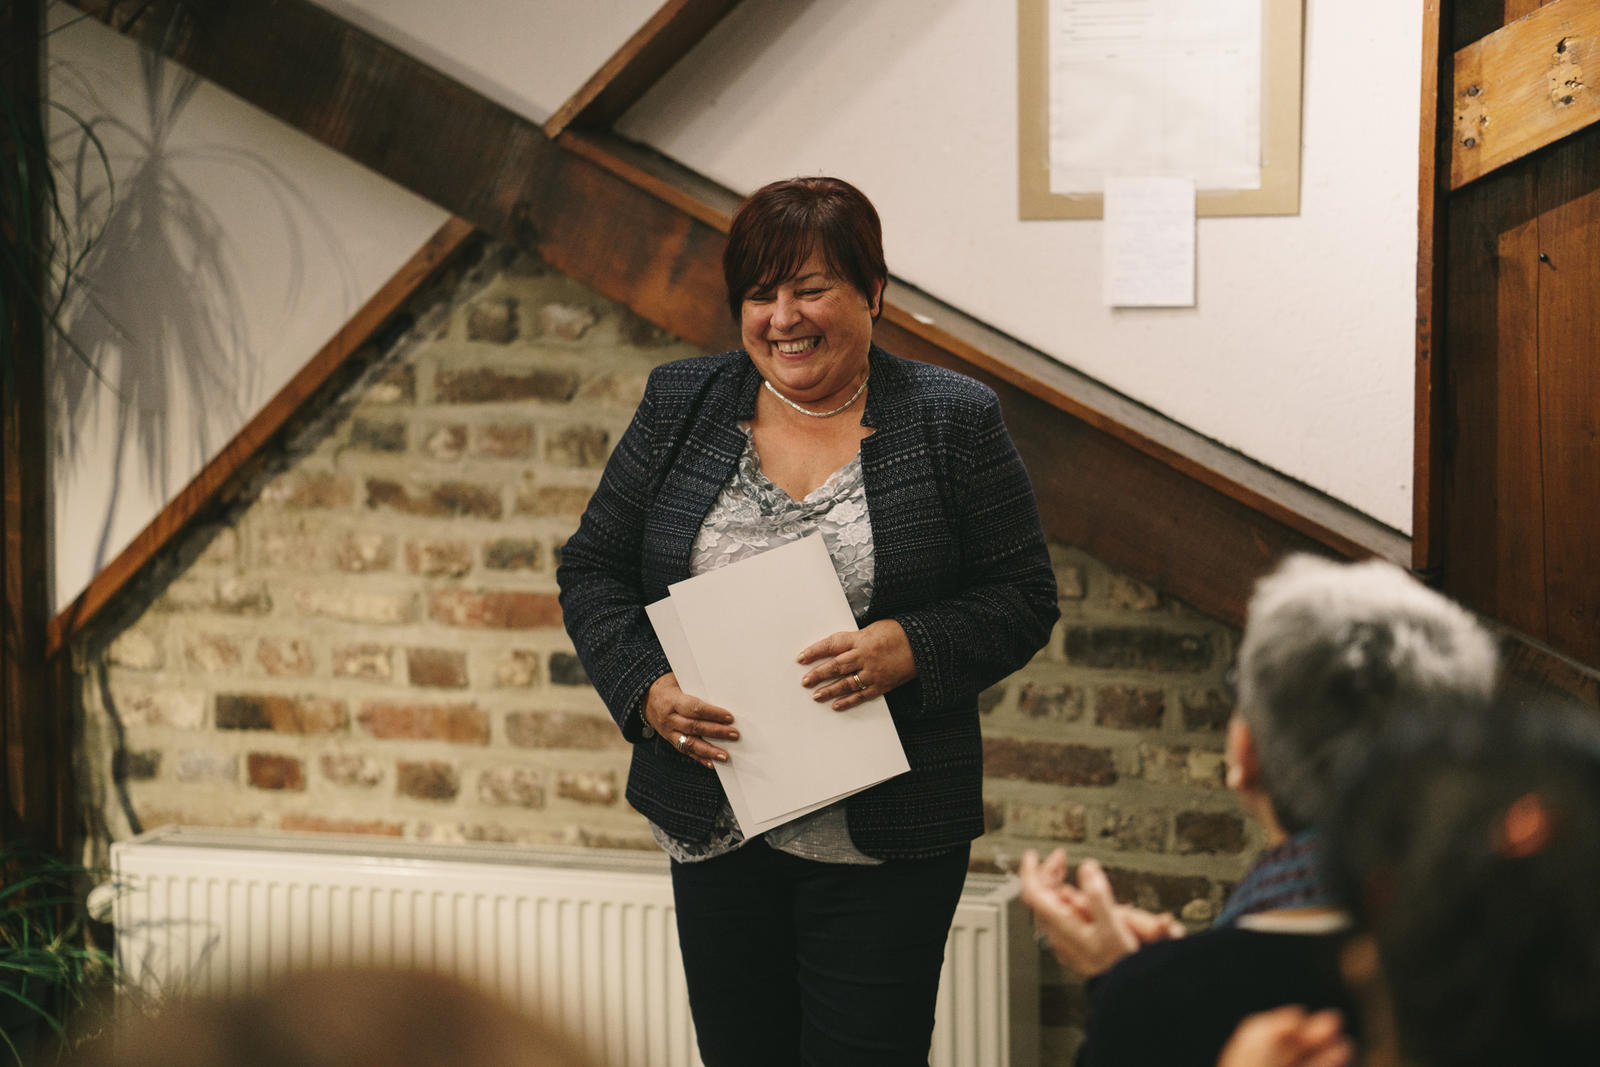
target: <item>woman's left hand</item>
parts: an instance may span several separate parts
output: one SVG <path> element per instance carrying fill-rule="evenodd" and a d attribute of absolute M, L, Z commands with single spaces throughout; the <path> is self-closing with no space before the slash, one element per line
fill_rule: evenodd
<path fill-rule="evenodd" d="M 916 676 L 916 665 L 906 634 L 898 622 L 886 618 L 859 630 L 834 633 L 808 647 L 799 654 L 798 663 L 815 665 L 801 680 L 818 702 L 831 700 L 833 710 L 847 710 L 867 700 L 883 695 Z"/>

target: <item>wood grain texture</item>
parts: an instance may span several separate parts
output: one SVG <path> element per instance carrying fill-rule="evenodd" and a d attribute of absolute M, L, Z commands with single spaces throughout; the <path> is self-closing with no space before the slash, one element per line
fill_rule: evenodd
<path fill-rule="evenodd" d="M 1448 415 L 1444 468 L 1445 542 L 1444 588 L 1468 604 L 1540 639 L 1544 639 L 1541 478 L 1539 474 L 1536 310 L 1539 272 L 1534 172 L 1524 162 L 1452 198 L 1450 212 L 1446 395 Z"/>
<path fill-rule="evenodd" d="M 474 230 L 463 220 L 451 218 L 396 273 L 131 541 L 128 546 L 95 575 L 81 594 L 49 622 L 48 645 L 51 655 L 60 652 L 152 558 L 186 527 L 192 519 L 250 473 L 276 435 L 309 399 L 320 394 L 346 362 L 385 326 L 400 308 L 440 267 L 461 249 Z"/>
<path fill-rule="evenodd" d="M 13 108 L 0 128 L 0 158 L 8 174 L 7 209 L 0 218 L 0 234 L 11 254 L 0 276 L 0 305 L 7 309 L 0 330 L 6 330 L 10 358 L 0 372 L 0 842 L 24 842 L 55 854 L 65 852 L 71 805 L 61 798 L 70 762 L 66 690 L 55 688 L 46 654 L 50 521 L 45 319 L 35 294 L 46 292 L 47 194 L 37 176 L 46 171 L 43 73 L 44 5 L 36 0 L 18 0 L 0 7 L 0 40 L 6 60 L 0 63 L 0 90 Z"/>
<path fill-rule="evenodd" d="M 1447 58 L 1441 43 L 1445 26 L 1440 0 L 1424 0 L 1419 133 L 1417 297 L 1415 352 L 1412 553 L 1411 566 L 1420 573 L 1434 574 L 1440 559 L 1440 545 L 1432 524 L 1441 509 L 1441 428 L 1442 361 L 1435 358 L 1436 328 L 1443 315 L 1444 220 L 1447 197 L 1440 184 L 1441 161 L 1448 159 L 1448 140 L 1441 135 L 1449 123 L 1438 91 Z"/>
<path fill-rule="evenodd" d="M 1548 644 L 1583 662 L 1600 665 L 1600 539 L 1597 535 L 1596 506 L 1600 499 L 1600 247 L 1600 130 L 1599 126 L 1565 142 L 1537 161 L 1537 201 L 1539 232 L 1537 307 L 1539 439 L 1544 506 L 1544 583 Z"/>
<path fill-rule="evenodd" d="M 540 255 L 561 271 L 703 349 L 736 345 L 721 289 L 720 254 L 733 195 L 710 195 L 667 162 L 621 147 L 605 134 L 568 130 L 552 145 L 538 129 L 299 0 L 234 0 L 208 19 L 204 54 L 192 58 L 208 77 L 500 237 Z M 1238 621 L 1252 581 L 1285 551 L 1303 549 L 1354 555 L 1407 553 L 1403 537 L 1378 535 L 1325 499 L 1235 456 L 1235 472 L 1193 440 L 1193 434 L 897 283 L 878 331 L 887 348 L 973 373 L 999 390 L 1040 492 L 1041 509 L 1051 533 L 1217 617 Z M 333 69 L 302 79 L 299 61 L 258 54 L 269 21 L 274 48 L 292 57 L 317 55 Z"/>
<path fill-rule="evenodd" d="M 1591 0 L 1554 0 L 1457 51 L 1455 55 L 1452 88 L 1454 106 L 1450 176 L 1451 188 L 1458 188 L 1600 120 L 1600 7 Z"/>
<path fill-rule="evenodd" d="M 638 100 L 737 4 L 739 0 L 668 0 L 545 123 L 542 131 L 552 140 L 567 129 L 607 128 Z"/>

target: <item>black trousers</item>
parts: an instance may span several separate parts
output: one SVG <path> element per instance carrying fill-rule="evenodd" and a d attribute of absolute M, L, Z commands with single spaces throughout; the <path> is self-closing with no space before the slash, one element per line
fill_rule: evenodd
<path fill-rule="evenodd" d="M 724 856 L 692 864 L 672 863 L 677 924 L 700 1053 L 707 1067 L 777 1067 L 781 1065 L 891 1067 L 927 1065 L 944 946 L 965 879 L 970 845 L 930 859 L 889 861 L 877 866 L 820 863 L 785 854 L 757 839 Z"/>

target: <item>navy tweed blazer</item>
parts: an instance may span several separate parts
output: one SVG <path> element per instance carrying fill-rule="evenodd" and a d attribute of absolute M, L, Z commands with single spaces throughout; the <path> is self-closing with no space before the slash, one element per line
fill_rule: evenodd
<path fill-rule="evenodd" d="M 857 848 L 878 858 L 934 855 L 982 834 L 982 751 L 976 696 L 1024 664 L 1045 643 L 1059 614 L 1055 582 L 1026 471 L 1005 428 L 997 399 L 990 388 L 952 371 L 898 358 L 873 345 L 870 384 L 862 422 L 875 430 L 860 446 L 875 556 L 875 592 L 861 625 L 892 616 L 907 633 L 919 675 L 886 697 L 912 769 L 847 800 L 848 825 Z M 566 628 L 596 689 L 634 748 L 626 798 L 666 832 L 686 840 L 705 840 L 723 796 L 715 773 L 684 757 L 646 726 L 639 712 L 650 684 L 670 670 L 643 607 L 667 594 L 669 584 L 688 577 L 692 542 L 745 445 L 739 422 L 753 417 L 761 379 L 745 352 L 737 351 L 667 363 L 652 371 L 641 404 L 614 451 L 577 530 L 566 543 L 557 573 Z"/>

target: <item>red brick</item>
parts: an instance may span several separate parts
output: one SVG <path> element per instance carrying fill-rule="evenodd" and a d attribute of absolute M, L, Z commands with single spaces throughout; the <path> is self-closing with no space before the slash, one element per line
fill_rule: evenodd
<path fill-rule="evenodd" d="M 460 458 L 465 452 L 468 434 L 467 426 L 460 424 L 450 424 L 436 427 L 429 431 L 423 445 L 423 451 L 431 458 L 444 461 L 452 461 Z"/>
<path fill-rule="evenodd" d="M 276 676 L 302 677 L 311 674 L 315 666 L 314 656 L 309 643 L 301 639 L 274 637 L 263 637 L 257 645 L 257 661 L 268 674 Z"/>
<path fill-rule="evenodd" d="M 342 731 L 348 727 L 348 713 L 344 703 L 333 699 L 308 697 L 299 698 L 271 695 L 219 694 L 216 699 L 216 724 L 218 729 L 269 730 L 286 733 L 310 734 Z"/>
<path fill-rule="evenodd" d="M 558 465 L 576 467 L 596 467 L 604 465 L 610 449 L 610 434 L 605 428 L 591 425 L 563 427 L 548 434 L 545 442 L 544 455 L 547 462 Z"/>
<path fill-rule="evenodd" d="M 361 399 L 364 404 L 408 404 L 414 402 L 416 394 L 415 379 L 415 368 L 409 365 L 399 365 L 390 370 L 368 388 Z"/>
<path fill-rule="evenodd" d="M 409 681 L 412 686 L 435 688 L 465 688 L 468 684 L 466 652 L 457 650 L 426 648 L 413 648 L 406 651 Z"/>
<path fill-rule="evenodd" d="M 489 739 L 488 715 L 472 704 L 435 705 L 370 702 L 363 706 L 358 717 L 360 723 L 374 738 L 434 740 L 473 744 L 487 744 Z"/>
<path fill-rule="evenodd" d="M 1182 746 L 1161 746 L 1142 743 L 1139 747 L 1140 775 L 1147 781 L 1160 784 L 1187 785 L 1215 789 L 1224 788 L 1225 763 L 1223 754 L 1219 751 Z"/>
<path fill-rule="evenodd" d="M 593 491 L 587 488 L 563 486 L 536 486 L 519 491 L 516 502 L 516 511 L 519 515 L 574 518 L 581 516 Z"/>
<path fill-rule="evenodd" d="M 130 629 L 123 632 L 112 641 L 107 653 L 110 662 L 118 666 L 136 670 L 153 670 L 161 668 L 165 662 L 161 632 L 142 629 Z"/>
<path fill-rule="evenodd" d="M 556 786 L 556 796 L 584 804 L 602 806 L 615 805 L 620 795 L 617 775 L 613 772 L 572 771 L 559 773 Z"/>
<path fill-rule="evenodd" d="M 500 806 L 512 806 L 528 808 L 542 808 L 544 804 L 544 792 L 542 783 L 536 773 L 521 767 L 503 767 L 483 772 L 478 782 L 478 798 L 480 802 Z"/>
<path fill-rule="evenodd" d="M 1159 592 L 1150 586 L 1127 577 L 1111 574 L 1107 597 L 1108 603 L 1113 610 L 1136 612 L 1150 612 L 1158 608 L 1162 602 Z"/>
<path fill-rule="evenodd" d="M 349 432 L 348 445 L 352 450 L 385 453 L 403 453 L 407 447 L 407 424 L 402 421 L 356 417 L 351 420 Z"/>
<path fill-rule="evenodd" d="M 444 371 L 435 378 L 435 396 L 440 403 L 497 403 L 531 400 L 565 402 L 573 398 L 580 381 L 579 376 L 573 371 L 539 368 L 518 372 L 504 372 L 486 368 Z"/>
<path fill-rule="evenodd" d="M 598 320 L 598 313 L 592 308 L 580 305 L 551 302 L 540 307 L 536 313 L 541 335 L 567 340 L 579 340 Z"/>
<path fill-rule="evenodd" d="M 320 756 L 319 763 L 324 778 L 338 786 L 353 788 L 372 788 L 382 781 L 384 767 L 371 757 L 345 753 L 328 753 Z"/>
<path fill-rule="evenodd" d="M 521 592 L 478 592 L 456 589 L 435 590 L 431 598 L 431 616 L 434 621 L 447 625 L 476 628 L 507 629 L 559 628 L 563 621 L 557 597 L 552 594 Z"/>
<path fill-rule="evenodd" d="M 477 432 L 476 453 L 488 458 L 526 458 L 532 454 L 533 444 L 533 427 L 528 424 L 482 426 Z"/>
<path fill-rule="evenodd" d="M 1156 874 L 1108 866 L 1106 872 L 1116 898 L 1120 902 L 1153 911 L 1178 914 L 1194 900 L 1210 901 L 1221 889 L 1205 877 Z"/>
<path fill-rule="evenodd" d="M 407 486 L 389 479 L 369 478 L 366 483 L 366 507 L 376 510 L 390 510 L 413 516 L 431 517 L 499 519 L 504 509 L 498 489 L 461 481 L 453 481 Z"/>
<path fill-rule="evenodd" d="M 393 650 L 388 646 L 372 643 L 334 645 L 332 656 L 332 668 L 335 676 L 360 678 L 369 680 L 386 681 L 393 677 Z"/>
<path fill-rule="evenodd" d="M 501 571 L 538 571 L 542 569 L 542 553 L 540 543 L 534 540 L 502 538 L 486 543 L 483 549 L 484 565 L 487 569 Z"/>
<path fill-rule="evenodd" d="M 1165 696 L 1161 690 L 1118 686 L 1108 686 L 1097 689 L 1095 700 L 1095 722 L 1100 726 L 1119 729 L 1156 729 L 1161 726 L 1165 711 Z"/>
<path fill-rule="evenodd" d="M 531 687 L 538 682 L 540 657 L 538 653 L 531 650 L 521 649 L 512 649 L 500 656 L 495 665 L 495 684 L 500 687 L 521 688 Z"/>
<path fill-rule="evenodd" d="M 1004 738 L 984 738 L 984 768 L 986 774 L 1001 778 L 1011 778 L 1062 785 L 1089 786 L 1113 785 L 1118 779 L 1110 749 L 1080 744 Z"/>
<path fill-rule="evenodd" d="M 471 547 L 466 542 L 438 539 L 409 542 L 405 549 L 407 569 L 415 574 L 430 577 L 460 577 L 470 572 L 473 562 Z"/>
<path fill-rule="evenodd" d="M 216 634 L 190 635 L 185 641 L 185 659 L 189 669 L 205 673 L 232 673 L 237 671 L 242 661 L 242 652 L 237 641 L 232 637 Z"/>
<path fill-rule="evenodd" d="M 1084 707 L 1084 694 L 1080 687 L 1065 684 L 1030 682 L 1022 685 L 1018 697 L 1018 709 L 1024 716 L 1034 719 L 1045 719 L 1062 722 L 1073 722 L 1082 719 Z"/>
<path fill-rule="evenodd" d="M 383 534 L 370 531 L 352 531 L 340 539 L 335 551 L 335 562 L 340 570 L 351 573 L 363 573 L 390 570 L 395 558 L 395 544 L 393 538 Z"/>
<path fill-rule="evenodd" d="M 247 758 L 247 771 L 249 784 L 257 789 L 270 790 L 303 791 L 305 787 L 302 765 L 298 759 L 286 756 L 263 753 L 250 753 Z"/>
<path fill-rule="evenodd" d="M 397 837 L 403 836 L 403 828 L 401 824 L 376 820 L 339 819 L 300 814 L 287 814 L 280 821 L 280 829 L 288 831 L 305 831 Z"/>
<path fill-rule="evenodd" d="M 1223 731 L 1234 710 L 1233 703 L 1223 691 L 1216 689 L 1189 689 L 1180 693 L 1180 707 L 1184 728 L 1191 731 Z"/>
<path fill-rule="evenodd" d="M 1075 803 L 1042 804 L 1011 802 L 1005 805 L 1005 825 L 1008 833 L 1015 837 L 1040 838 L 1058 841 L 1081 842 L 1087 839 L 1087 813 L 1084 805 Z"/>
<path fill-rule="evenodd" d="M 236 756 L 207 750 L 182 750 L 177 753 L 175 764 L 175 776 L 177 781 L 185 783 L 216 783 L 235 784 L 238 777 L 238 762 Z"/>
<path fill-rule="evenodd" d="M 531 711 L 507 713 L 505 720 L 505 738 L 511 745 L 525 748 L 594 750 L 623 747 L 627 745 L 615 723 L 608 718 L 577 713 Z"/>
<path fill-rule="evenodd" d="M 451 801 L 458 795 L 460 786 L 458 773 L 452 764 L 441 762 L 417 762 L 403 761 L 396 764 L 396 788 L 398 794 L 416 799 L 436 801 Z"/>
<path fill-rule="evenodd" d="M 262 491 L 261 501 L 292 510 L 344 508 L 354 503 L 355 491 L 352 481 L 331 472 L 311 470 L 294 470 L 279 477 Z"/>
<path fill-rule="evenodd" d="M 1238 854 L 1246 848 L 1246 834 L 1243 819 L 1235 814 L 1227 813 L 1190 811 L 1179 813 L 1175 820 L 1177 851 L 1181 853 Z"/>
<path fill-rule="evenodd" d="M 152 780 L 158 776 L 162 760 L 163 754 L 160 750 L 129 751 L 124 749 L 116 751 L 113 758 L 114 776 L 124 778 L 131 781 Z"/>
<path fill-rule="evenodd" d="M 1161 853 L 1166 851 L 1168 823 L 1166 816 L 1161 812 L 1143 809 L 1109 813 L 1101 832 L 1102 838 L 1110 838 L 1119 850 Z"/>
<path fill-rule="evenodd" d="M 263 582 L 232 578 L 219 581 L 216 588 L 214 604 L 215 609 L 226 614 L 260 616 L 270 613 L 273 601 Z"/>
<path fill-rule="evenodd" d="M 590 682 L 580 660 L 574 653 L 562 652 L 554 652 L 549 656 L 548 672 L 550 682 L 556 685 L 589 687 Z"/>
<path fill-rule="evenodd" d="M 469 340 L 505 345 L 515 340 L 520 333 L 517 312 L 518 302 L 514 297 L 489 297 L 476 301 L 469 309 L 466 318 L 466 332 Z"/>
<path fill-rule="evenodd" d="M 1197 672 L 1211 667 L 1212 657 L 1211 639 L 1206 635 L 1142 627 L 1077 626 L 1067 629 L 1064 639 L 1065 653 L 1069 661 L 1077 665 L 1099 669 L 1140 670 L 1171 672 Z"/>

